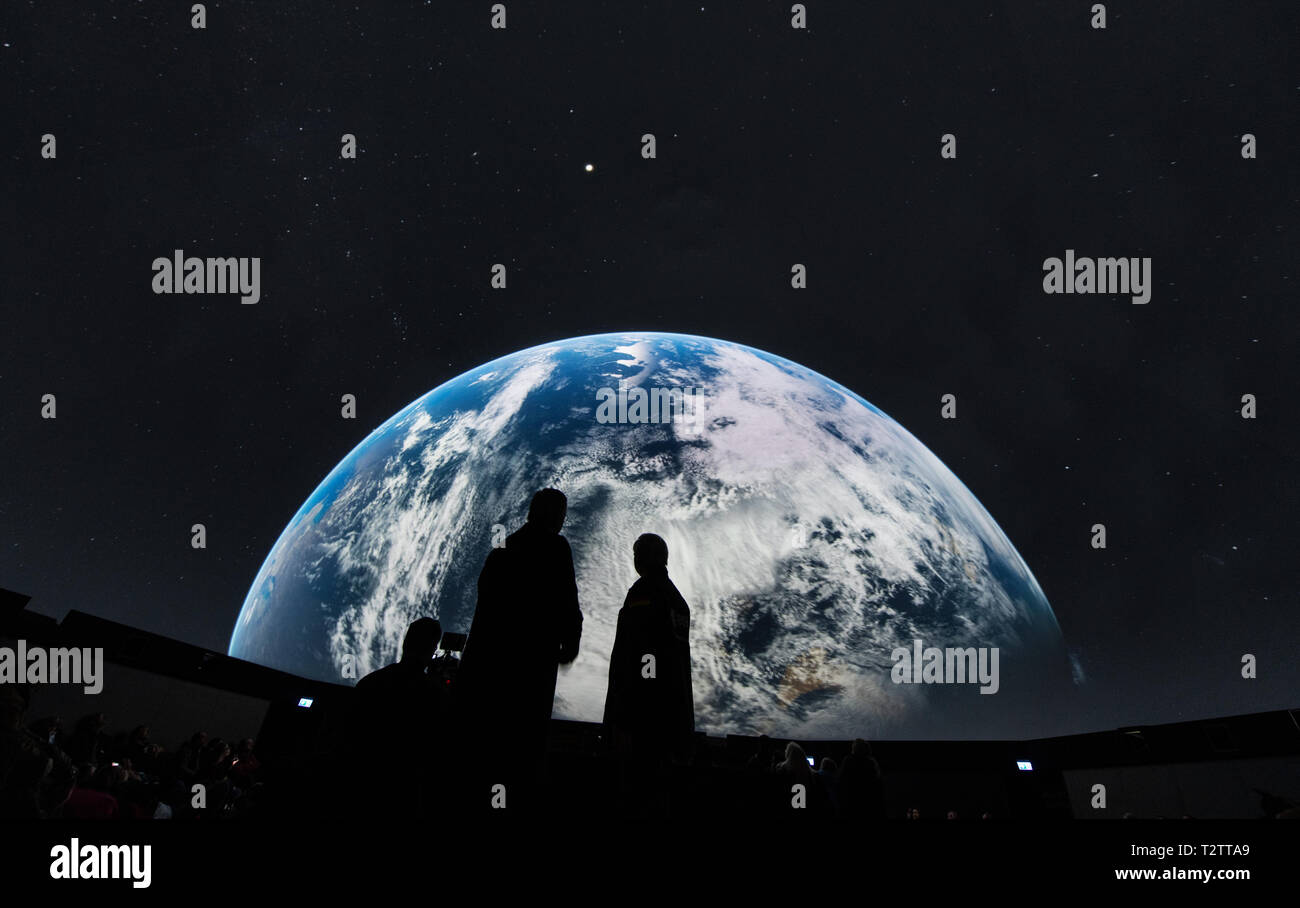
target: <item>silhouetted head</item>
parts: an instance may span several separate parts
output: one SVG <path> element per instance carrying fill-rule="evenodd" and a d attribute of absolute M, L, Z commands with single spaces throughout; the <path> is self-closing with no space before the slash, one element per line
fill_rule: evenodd
<path fill-rule="evenodd" d="M 529 507 L 527 522 L 547 532 L 558 534 L 563 526 L 567 512 L 567 499 L 563 493 L 553 488 L 539 490 L 533 497 Z"/>
<path fill-rule="evenodd" d="M 1280 812 L 1290 809 L 1296 806 L 1281 796 L 1255 788 L 1254 790 L 1260 797 L 1260 807 L 1266 815 L 1271 817 L 1275 816 Z"/>
<path fill-rule="evenodd" d="M 78 720 L 77 727 L 77 732 L 83 735 L 99 734 L 107 725 L 106 717 L 102 713 L 84 715 Z"/>
<path fill-rule="evenodd" d="M 61 721 L 59 717 L 55 716 L 41 718 L 28 727 L 36 736 L 44 739 L 48 739 L 57 734 L 61 727 Z M 0 720 L 0 727 L 4 727 L 4 722 Z"/>
<path fill-rule="evenodd" d="M 639 575 L 644 576 L 650 574 L 663 572 L 667 571 L 668 555 L 667 543 L 660 536 L 653 534 L 642 534 L 635 542 L 633 547 L 634 565 Z"/>
<path fill-rule="evenodd" d="M 422 617 L 413 622 L 407 630 L 402 647 L 401 662 L 405 663 L 410 662 L 422 666 L 432 660 L 442 636 L 442 627 L 436 619 L 429 617 Z"/>
<path fill-rule="evenodd" d="M 209 741 L 202 750 L 199 761 L 199 774 L 210 775 L 215 778 L 223 778 L 229 767 L 227 762 L 231 756 L 231 750 L 222 738 L 214 738 Z"/>
<path fill-rule="evenodd" d="M 29 703 L 29 690 L 26 684 L 14 684 L 6 683 L 0 690 L 0 729 L 8 731 L 16 731 L 22 727 L 22 722 Z"/>

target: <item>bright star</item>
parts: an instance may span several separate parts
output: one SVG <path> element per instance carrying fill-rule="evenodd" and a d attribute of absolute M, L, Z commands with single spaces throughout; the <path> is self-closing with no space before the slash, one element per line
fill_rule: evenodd
<path fill-rule="evenodd" d="M 594 165 L 590 163 L 585 165 L 585 169 L 588 173 L 594 171 Z"/>

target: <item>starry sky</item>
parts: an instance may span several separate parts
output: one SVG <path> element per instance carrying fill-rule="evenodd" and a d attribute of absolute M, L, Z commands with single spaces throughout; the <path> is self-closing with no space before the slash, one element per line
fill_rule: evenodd
<path fill-rule="evenodd" d="M 191 29 L 188 2 L 12 2 L 1 26 L 4 326 L 0 333 L 0 585 L 32 596 L 31 609 L 58 617 L 75 608 L 224 652 L 248 587 L 285 524 L 333 466 L 380 423 L 426 391 L 488 360 L 550 339 L 644 328 L 725 338 L 791 358 L 853 389 L 916 435 L 973 491 L 1018 548 L 1051 601 L 1085 686 L 1074 721 L 1079 731 L 1294 707 L 1300 683 L 1296 529 L 1297 241 L 1300 7 L 1291 2 L 1110 4 L 1106 30 L 1089 28 L 1089 3 L 810 3 L 807 30 L 790 29 L 790 3 L 508 3 L 507 29 L 490 29 L 490 3 L 208 2 L 207 29 Z M 1151 256 L 1152 301 L 1135 307 L 1127 296 L 1043 294 L 1042 260 L 1072 250 L 1088 256 Z M 179 247 L 189 256 L 260 256 L 262 298 L 153 294 L 151 262 Z M 493 262 L 509 268 L 508 290 L 490 289 Z M 1241 654 L 1258 656 L 1259 678 L 1240 679 Z M 790 288 L 793 262 L 808 265 L 808 289 Z M 357 395 L 358 419 L 338 417 L 343 393 Z M 190 526 L 207 525 L 208 549 L 191 549 Z M 940 397 L 957 395 L 958 419 L 940 418 Z M 1257 395 L 1258 419 L 1239 417 L 1244 393 Z M 342 134 L 357 136 L 357 159 L 340 158 Z M 957 136 L 957 159 L 940 158 L 942 134 Z M 1092 549 L 1090 527 L 1105 523 L 1109 547 Z M 1240 157 L 1245 132 L 1258 137 L 1258 159 Z M 57 395 L 57 420 L 40 418 L 45 393 Z M 640 136 L 656 135 L 657 158 L 642 159 Z M 56 135 L 57 159 L 40 157 L 43 134 Z"/>

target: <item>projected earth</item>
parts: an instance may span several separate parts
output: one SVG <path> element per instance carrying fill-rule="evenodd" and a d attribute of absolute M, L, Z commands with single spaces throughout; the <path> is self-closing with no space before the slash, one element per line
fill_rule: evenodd
<path fill-rule="evenodd" d="M 559 672 L 554 717 L 600 721 L 616 617 L 634 573 L 630 545 L 639 534 L 653 531 L 668 540 L 671 576 L 690 605 L 697 730 L 805 738 L 986 738 L 1049 735 L 1066 728 L 1062 697 L 1071 685 L 1062 638 L 1050 605 L 1022 558 L 971 492 L 909 432 L 856 394 L 818 373 L 764 351 L 704 337 L 657 333 L 584 336 L 524 350 L 487 363 L 432 390 L 378 427 L 330 473 L 289 522 L 252 584 L 231 638 L 230 655 L 319 680 L 352 684 L 343 668 L 351 661 L 357 677 L 395 660 L 408 622 L 425 613 L 438 617 L 446 630 L 469 631 L 478 575 L 488 551 L 522 523 L 532 492 L 548 485 L 566 492 L 570 505 L 564 532 L 572 546 L 585 622 L 580 657 Z M 998 692 L 981 695 L 978 684 L 895 684 L 891 652 L 918 639 L 926 646 L 998 648 Z"/>

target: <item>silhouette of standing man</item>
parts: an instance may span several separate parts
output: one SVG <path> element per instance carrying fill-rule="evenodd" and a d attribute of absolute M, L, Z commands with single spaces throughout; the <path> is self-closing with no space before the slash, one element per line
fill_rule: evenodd
<path fill-rule="evenodd" d="M 557 490 L 547 488 L 533 495 L 525 525 L 507 538 L 504 548 L 492 549 L 480 574 L 477 606 L 455 682 L 456 695 L 472 748 L 482 748 L 479 772 L 469 806 L 501 806 L 501 792 L 492 787 L 503 783 L 506 808 L 532 801 L 544 754 L 559 665 L 571 663 L 577 657 L 583 618 L 578 599 L 572 553 L 567 540 L 560 534 L 567 512 L 567 498 Z"/>
<path fill-rule="evenodd" d="M 634 566 L 641 577 L 633 584 L 618 615 L 615 642 L 611 655 L 604 723 L 610 740 L 623 765 L 625 794 L 634 800 L 655 802 L 661 797 L 664 771 L 673 754 L 685 754 L 691 743 L 694 721 L 689 638 L 690 609 L 667 574 L 668 549 L 665 541 L 655 534 L 643 534 L 633 545 Z"/>

